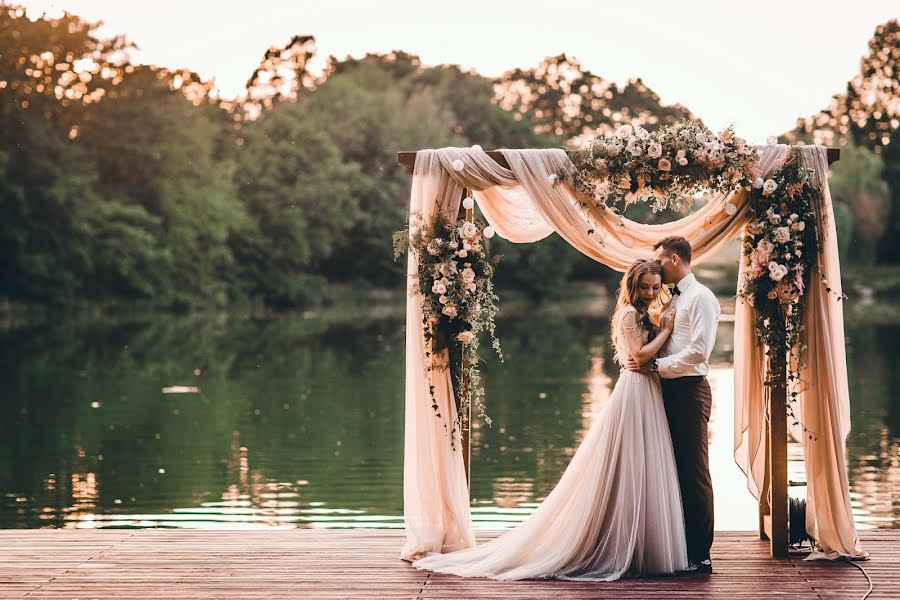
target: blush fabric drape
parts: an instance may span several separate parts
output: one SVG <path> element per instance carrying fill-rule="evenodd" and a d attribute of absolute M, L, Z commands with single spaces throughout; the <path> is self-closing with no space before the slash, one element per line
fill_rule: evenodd
<path fill-rule="evenodd" d="M 510 168 L 500 166 L 482 150 L 474 148 L 447 148 L 417 152 L 409 210 L 430 219 L 440 210 L 456 216 L 463 188 L 470 188 L 483 215 L 501 237 L 516 243 L 536 242 L 555 232 L 583 254 L 620 272 L 637 258 L 651 256 L 653 243 L 666 236 L 679 235 L 691 241 L 694 265 L 699 264 L 741 232 L 749 217 L 749 193 L 714 194 L 696 213 L 671 223 L 656 225 L 639 224 L 604 208 L 580 200 L 571 186 L 571 176 L 554 182 L 551 175 L 575 171 L 563 149 L 501 150 Z M 804 424 L 818 435 L 814 441 L 802 436 L 808 480 L 807 529 L 821 545 L 819 557 L 864 556 L 852 518 L 844 451 L 850 424 L 842 308 L 835 294 L 826 294 L 815 275 L 805 303 L 807 366 L 802 375 L 800 410 Z M 435 416 L 429 397 L 420 297 L 416 288 L 417 258 L 411 251 L 408 261 L 408 274 L 404 473 L 404 516 L 407 539 L 400 556 L 409 561 L 430 552 L 448 552 L 475 545 L 469 506 L 469 495 L 461 453 L 453 451 L 444 421 Z M 738 301 L 735 316 L 734 458 L 747 476 L 748 488 L 758 498 L 763 487 L 765 436 L 764 350 L 754 332 L 752 307 Z M 840 270 L 828 182 L 826 148 L 819 146 L 799 147 L 801 163 L 813 169 L 823 193 L 815 207 L 819 237 L 823 242 L 820 267 L 834 290 L 840 290 Z M 449 371 L 436 369 L 430 374 L 441 413 L 452 424 L 456 411 Z M 782 167 L 790 147 L 783 145 L 763 146 L 756 168 L 764 179 Z"/>

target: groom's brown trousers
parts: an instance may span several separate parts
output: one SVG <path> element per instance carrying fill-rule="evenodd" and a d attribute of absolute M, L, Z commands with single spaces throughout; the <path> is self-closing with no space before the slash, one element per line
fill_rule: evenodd
<path fill-rule="evenodd" d="M 694 563 L 709 558 L 709 551 L 713 541 L 714 521 L 713 492 L 709 470 L 708 447 L 708 423 L 710 415 L 712 398 L 709 384 L 704 376 L 691 376 L 671 379 L 661 379 L 664 404 L 670 430 L 678 473 L 684 512 L 688 557 Z"/>

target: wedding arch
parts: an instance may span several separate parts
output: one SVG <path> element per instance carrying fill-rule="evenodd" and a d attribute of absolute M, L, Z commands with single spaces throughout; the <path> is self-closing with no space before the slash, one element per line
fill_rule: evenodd
<path fill-rule="evenodd" d="M 432 368 L 450 363 L 448 347 L 438 346 L 428 327 L 437 321 L 426 297 L 429 290 L 419 281 L 420 259 L 446 250 L 465 257 L 462 245 L 478 248 L 492 232 L 514 243 L 537 242 L 555 232 L 585 255 L 621 272 L 637 257 L 650 255 L 654 241 L 677 234 L 690 241 L 696 266 L 738 235 L 745 240 L 739 272 L 734 335 L 734 456 L 759 504 L 760 536 L 770 540 L 773 557 L 788 553 L 787 431 L 802 443 L 807 477 L 806 531 L 817 541 L 819 557 L 864 556 L 852 516 L 844 448 L 850 424 L 839 256 L 827 176 L 829 163 L 837 159 L 840 151 L 819 146 L 790 146 L 774 143 L 752 148 L 744 180 L 736 169 L 720 170 L 720 186 L 704 178 L 710 193 L 701 209 L 675 222 L 648 226 L 628 219 L 602 200 L 604 194 L 585 195 L 615 176 L 631 180 L 620 186 L 634 202 L 644 192 L 657 202 L 678 192 L 650 187 L 655 174 L 639 173 L 637 186 L 627 170 L 616 174 L 618 151 L 576 157 L 561 149 L 508 149 L 486 152 L 479 147 L 398 152 L 398 162 L 412 171 L 410 236 L 431 247 L 410 248 L 406 273 L 411 284 L 407 302 L 404 476 L 404 518 L 407 540 L 400 557 L 408 561 L 427 552 L 449 552 L 475 545 L 469 502 L 469 427 L 458 428 L 458 395 L 450 368 Z M 782 280 L 790 263 L 787 254 L 768 263 L 768 274 L 748 242 L 765 243 L 762 221 L 794 232 L 803 231 L 803 218 L 810 222 L 818 248 L 797 249 L 796 257 L 803 255 L 808 272 L 793 289 L 793 335 L 759 329 L 772 326 L 747 292 L 754 276 Z M 669 160 L 650 141 L 650 156 L 660 157 L 661 180 L 669 180 L 673 161 L 688 164 L 681 151 Z M 780 186 L 785 200 L 760 217 L 758 200 Z M 489 226 L 456 232 L 458 214 L 471 224 L 475 202 Z M 788 204 L 809 189 L 806 215 L 780 213 L 795 210 Z M 779 359 L 760 332 L 775 336 L 768 342 L 786 344 L 787 352 Z M 783 175 L 789 164 L 807 176 L 804 184 Z M 436 271 L 431 290 L 436 297 L 446 279 Z M 447 236 L 434 242 L 436 226 L 443 217 Z M 467 402 L 463 421 L 467 426 L 473 405 Z M 471 276 L 460 284 L 476 290 Z M 779 284 L 777 293 L 791 294 Z"/>

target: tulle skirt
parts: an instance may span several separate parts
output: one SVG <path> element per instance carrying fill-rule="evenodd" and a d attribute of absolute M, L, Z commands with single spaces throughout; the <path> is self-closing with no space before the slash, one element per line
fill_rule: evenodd
<path fill-rule="evenodd" d="M 609 581 L 625 577 L 666 574 L 687 568 L 688 564 L 680 490 L 670 436 L 657 376 L 623 371 L 604 408 L 598 413 L 580 446 L 556 487 L 529 517 L 513 529 L 480 546 L 444 554 L 431 554 L 412 563 L 416 568 L 462 576 L 510 580 L 543 578 Z"/>

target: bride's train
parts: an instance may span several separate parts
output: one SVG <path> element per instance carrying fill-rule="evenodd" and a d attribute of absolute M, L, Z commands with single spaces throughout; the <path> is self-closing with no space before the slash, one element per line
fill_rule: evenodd
<path fill-rule="evenodd" d="M 686 569 L 688 565 L 681 500 L 675 462 L 659 382 L 656 376 L 623 371 L 606 405 L 596 418 L 558 484 L 532 515 L 512 530 L 481 546 L 445 554 L 433 554 L 413 562 L 416 568 L 468 577 L 483 577 L 504 580 L 544 578 L 608 581 L 632 576 L 667 574 Z"/>

